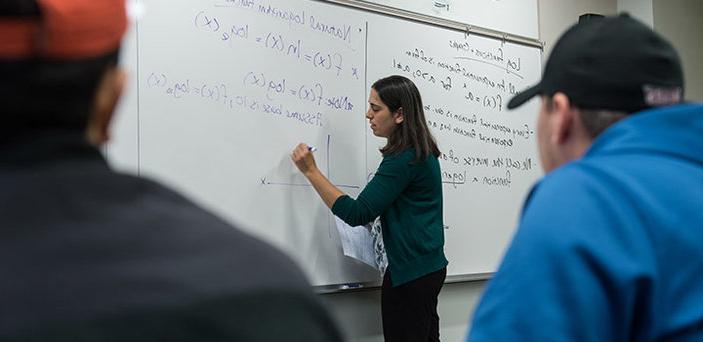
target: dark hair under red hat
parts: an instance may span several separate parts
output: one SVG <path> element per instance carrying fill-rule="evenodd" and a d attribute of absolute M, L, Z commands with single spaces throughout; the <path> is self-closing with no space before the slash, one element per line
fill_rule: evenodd
<path fill-rule="evenodd" d="M 81 59 L 101 56 L 117 50 L 127 25 L 125 5 L 125 0 L 23 0 L 22 1 L 36 1 L 40 12 L 38 17 L 4 15 L 0 17 L 0 59 L 19 59 L 35 57 L 41 57 L 55 59 Z M 2 0 L 6 1 L 20 1 L 18 0 Z"/>

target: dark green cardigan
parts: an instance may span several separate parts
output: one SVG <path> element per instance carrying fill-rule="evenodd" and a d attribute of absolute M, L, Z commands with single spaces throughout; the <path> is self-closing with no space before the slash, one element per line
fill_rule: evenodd
<path fill-rule="evenodd" d="M 424 162 L 412 163 L 415 156 L 412 148 L 401 153 L 384 157 L 375 175 L 355 200 L 345 194 L 337 199 L 332 207 L 332 212 L 348 224 L 354 226 L 369 223 L 380 214 L 383 231 L 383 238 L 387 254 L 392 285 L 396 286 L 441 269 L 448 264 L 444 251 L 443 212 L 441 173 L 439 163 L 436 157 L 430 156 Z"/>

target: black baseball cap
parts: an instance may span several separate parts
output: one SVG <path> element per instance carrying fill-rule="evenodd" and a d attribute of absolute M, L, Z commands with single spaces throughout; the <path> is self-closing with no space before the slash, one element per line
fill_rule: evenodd
<path fill-rule="evenodd" d="M 552 95 L 557 92 L 563 92 L 568 96 L 572 104 L 583 109 L 601 109 L 616 110 L 631 113 L 647 108 L 678 103 L 683 101 L 683 75 L 679 56 L 671 44 L 647 26 L 625 14 L 583 22 L 573 26 L 560 37 L 547 60 L 541 82 L 515 95 L 508 103 L 509 110 L 518 107 L 536 95 Z"/>

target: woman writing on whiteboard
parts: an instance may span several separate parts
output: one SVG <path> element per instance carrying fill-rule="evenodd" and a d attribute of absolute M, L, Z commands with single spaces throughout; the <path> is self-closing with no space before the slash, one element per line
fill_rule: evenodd
<path fill-rule="evenodd" d="M 375 174 L 356 199 L 349 197 L 332 184 L 319 170 L 307 145 L 299 144 L 292 153 L 292 159 L 333 213 L 348 224 L 353 226 L 366 224 L 380 216 L 388 263 L 382 286 L 382 315 L 385 341 L 439 341 L 439 318 L 437 312 L 437 298 L 445 279 L 447 260 L 444 254 L 444 245 L 441 174 L 438 159 L 440 152 L 426 124 L 421 97 L 417 88 L 409 79 L 401 76 L 391 76 L 375 81 L 369 95 L 369 108 L 366 115 L 374 135 L 388 139 L 386 145 L 380 149 L 383 158 Z"/>

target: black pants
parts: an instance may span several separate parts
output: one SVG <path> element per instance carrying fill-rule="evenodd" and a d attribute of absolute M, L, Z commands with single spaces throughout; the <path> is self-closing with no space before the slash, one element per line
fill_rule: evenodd
<path fill-rule="evenodd" d="M 382 287 L 382 314 L 384 338 L 386 342 L 439 341 L 439 317 L 437 313 L 437 303 L 438 295 L 443 285 L 446 275 L 446 268 L 437 271 L 396 287 L 391 286 L 389 270 L 384 277 Z"/>

